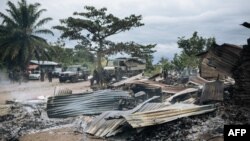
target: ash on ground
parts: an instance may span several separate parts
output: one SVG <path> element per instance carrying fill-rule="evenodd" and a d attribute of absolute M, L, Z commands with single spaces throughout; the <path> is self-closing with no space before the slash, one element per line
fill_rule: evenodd
<path fill-rule="evenodd" d="M 11 104 L 6 104 L 10 107 L 8 114 L 4 115 L 5 116 L 0 116 L 0 140 L 2 141 L 6 141 L 10 140 L 13 141 L 18 140 L 19 137 L 28 133 L 32 133 L 41 131 L 47 129 L 56 128 L 60 128 L 60 127 L 69 125 L 75 121 L 75 118 L 57 119 L 50 119 L 47 117 L 46 108 L 46 103 L 34 104 L 29 104 L 17 103 L 15 102 Z"/>
<path fill-rule="evenodd" d="M 181 118 L 177 120 L 169 122 L 164 124 L 147 127 L 143 129 L 136 130 L 128 125 L 126 132 L 117 135 L 114 137 L 104 139 L 106 140 L 118 140 L 141 141 L 163 141 L 161 140 L 171 141 L 214 140 L 223 140 L 223 132 L 225 124 L 250 124 L 250 108 L 242 106 L 238 106 L 234 104 L 232 100 L 228 100 L 225 97 L 225 101 L 217 104 L 217 110 L 211 113 L 190 117 Z M 55 128 L 70 127 L 74 128 L 75 132 L 82 134 L 83 141 L 86 136 L 83 131 L 86 126 L 94 117 L 81 116 L 68 118 L 58 119 L 52 119 L 47 117 L 46 108 L 46 102 L 42 103 L 36 104 L 14 102 L 10 104 L 7 104 L 9 108 L 9 112 L 5 115 L 0 117 L 0 141 L 6 141 L 10 140 L 15 141 L 19 139 L 23 135 L 31 133 L 54 129 Z"/>
<path fill-rule="evenodd" d="M 223 135 L 224 129 L 224 125 L 232 125 L 250 124 L 250 108 L 248 107 L 234 105 L 232 100 L 230 101 L 226 101 L 220 104 L 215 112 L 192 117 L 187 117 L 171 122 L 167 123 L 146 128 L 140 132 L 136 133 L 132 136 L 127 138 L 126 140 L 131 141 L 192 141 L 196 140 L 201 141 L 223 141 L 224 139 Z"/>

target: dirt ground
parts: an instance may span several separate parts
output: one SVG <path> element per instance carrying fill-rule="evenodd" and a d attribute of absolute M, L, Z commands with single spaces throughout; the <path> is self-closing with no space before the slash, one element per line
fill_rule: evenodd
<path fill-rule="evenodd" d="M 54 95 L 55 88 L 66 88 L 71 89 L 73 93 L 77 93 L 82 92 L 91 91 L 89 81 L 82 81 L 75 83 L 59 83 L 59 80 L 56 78 L 54 78 L 51 84 L 47 79 L 43 82 L 36 80 L 21 83 L 21 86 L 17 83 L 12 84 L 11 82 L 7 80 L 3 81 L 0 82 L 0 104 L 4 104 L 6 100 L 15 100 L 22 101 L 41 98 L 46 98 L 46 97 Z M 83 134 L 78 133 L 74 133 L 73 129 L 69 127 L 66 128 L 54 129 L 46 131 L 42 131 L 37 133 L 33 133 L 27 134 L 21 137 L 19 141 L 80 141 L 85 140 L 87 139 L 83 139 Z"/>
<path fill-rule="evenodd" d="M 82 136 L 84 135 L 78 133 L 74 133 L 72 129 L 70 128 L 64 128 L 60 129 L 56 129 L 47 131 L 37 132 L 39 133 L 28 134 L 20 138 L 20 141 L 78 141 L 82 140 Z"/>
<path fill-rule="evenodd" d="M 19 138 L 20 141 L 104 141 L 106 140 L 100 139 L 99 139 L 87 136 L 87 135 L 75 132 L 74 131 L 73 129 L 69 127 L 65 127 L 65 128 L 56 129 L 45 131 L 40 132 L 36 133 L 28 134 Z"/>
<path fill-rule="evenodd" d="M 59 83 L 59 82 L 58 78 L 54 78 L 51 84 L 48 80 L 46 80 L 43 82 L 42 82 L 38 80 L 34 80 L 26 82 L 21 83 L 21 85 L 20 85 L 17 83 L 12 84 L 10 81 L 5 81 L 4 83 L 2 82 L 0 86 L 0 104 L 4 104 L 6 100 L 12 100 L 14 99 L 22 101 L 27 100 L 36 99 L 54 95 L 55 88 L 59 88 L 59 89 L 63 88 L 67 88 L 70 89 L 75 93 L 90 91 L 90 85 L 89 81 L 82 81 L 75 83 Z"/>

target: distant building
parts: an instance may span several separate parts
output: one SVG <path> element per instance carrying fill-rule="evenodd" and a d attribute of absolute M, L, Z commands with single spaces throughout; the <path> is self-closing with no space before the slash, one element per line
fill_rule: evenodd
<path fill-rule="evenodd" d="M 52 61 L 45 61 L 31 60 L 28 68 L 30 70 L 45 70 L 43 71 L 50 70 L 54 70 L 56 68 L 61 66 L 60 64 Z"/>

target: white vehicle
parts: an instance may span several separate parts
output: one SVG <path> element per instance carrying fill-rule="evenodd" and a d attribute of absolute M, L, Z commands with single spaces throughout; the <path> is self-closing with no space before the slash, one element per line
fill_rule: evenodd
<path fill-rule="evenodd" d="M 29 75 L 29 79 L 32 80 L 39 80 L 41 76 L 40 73 L 40 71 L 34 71 L 30 74 Z"/>
<path fill-rule="evenodd" d="M 53 77 L 59 77 L 59 74 L 62 73 L 62 68 L 55 68 L 53 72 L 52 70 L 52 73 Z"/>
<path fill-rule="evenodd" d="M 87 68 L 88 67 L 83 67 L 79 65 L 72 65 L 74 66 L 69 66 L 66 71 L 60 73 L 59 76 L 59 80 L 60 84 L 62 82 L 67 82 L 65 81 L 70 80 L 70 82 L 76 82 L 80 79 L 88 80 L 86 79 L 88 79 L 89 71 Z"/>

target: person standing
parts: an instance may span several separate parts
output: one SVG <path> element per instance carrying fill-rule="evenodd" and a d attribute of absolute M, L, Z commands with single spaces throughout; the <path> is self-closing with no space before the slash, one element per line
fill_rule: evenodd
<path fill-rule="evenodd" d="M 99 75 L 96 69 L 93 71 L 93 78 L 91 80 L 91 86 L 95 85 L 94 84 L 94 81 L 96 81 L 96 84 L 99 84 Z"/>
<path fill-rule="evenodd" d="M 21 85 L 22 79 L 22 71 L 19 69 L 17 73 L 17 78 L 19 85 Z"/>
<path fill-rule="evenodd" d="M 14 74 L 12 70 L 10 70 L 9 73 L 9 78 L 12 85 L 14 82 Z"/>
<path fill-rule="evenodd" d="M 115 77 L 116 81 L 120 81 L 121 79 L 121 69 L 115 68 Z"/>
<path fill-rule="evenodd" d="M 40 73 L 41 77 L 41 81 L 43 82 L 44 80 L 45 74 L 43 70 L 41 70 L 41 75 Z"/>
<path fill-rule="evenodd" d="M 48 73 L 48 78 L 49 82 L 52 82 L 52 71 L 50 69 Z"/>

